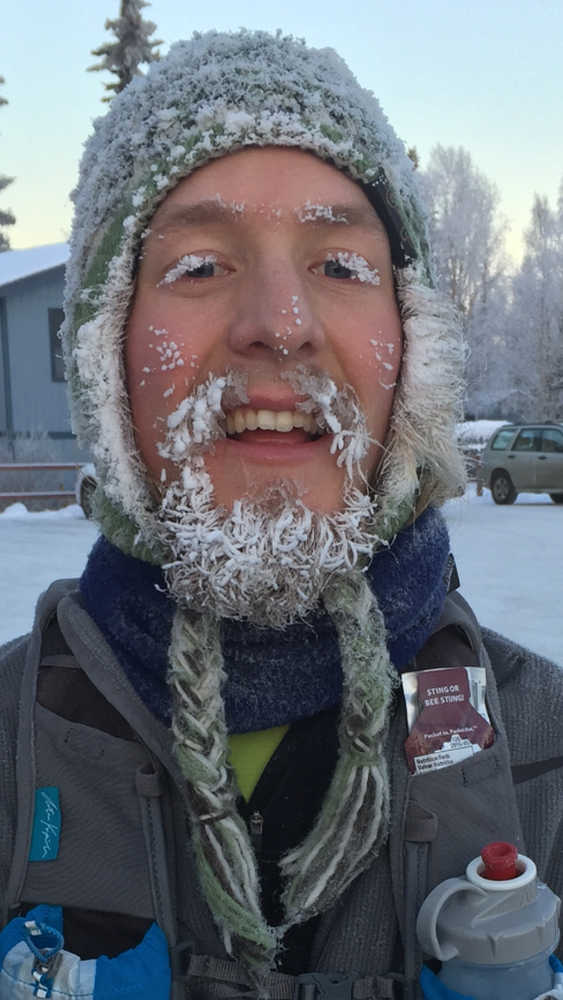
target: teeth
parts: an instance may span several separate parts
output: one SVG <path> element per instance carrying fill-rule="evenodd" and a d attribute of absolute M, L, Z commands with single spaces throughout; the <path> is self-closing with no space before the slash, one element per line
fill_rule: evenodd
<path fill-rule="evenodd" d="M 318 426 L 313 416 L 299 411 L 273 411 L 264 409 L 256 410 L 245 408 L 238 408 L 227 415 L 226 422 L 227 435 L 241 434 L 246 430 L 254 430 L 258 429 L 275 431 L 286 433 L 295 428 L 302 428 L 307 433 L 318 433 Z"/>
<path fill-rule="evenodd" d="M 273 411 L 265 410 L 257 410 L 257 425 L 259 429 L 273 431 L 277 430 L 277 417 L 285 415 L 282 413 L 277 414 Z"/>

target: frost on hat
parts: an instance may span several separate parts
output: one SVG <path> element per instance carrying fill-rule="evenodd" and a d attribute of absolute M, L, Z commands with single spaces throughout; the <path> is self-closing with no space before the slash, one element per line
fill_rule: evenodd
<path fill-rule="evenodd" d="M 432 291 L 424 222 L 414 167 L 372 93 L 361 88 L 341 58 L 331 49 L 315 50 L 290 37 L 243 30 L 232 34 L 211 32 L 174 45 L 166 56 L 114 98 L 107 116 L 97 120 L 81 163 L 66 283 L 63 340 L 70 389 L 73 425 L 82 443 L 92 451 L 100 481 L 98 512 L 104 533 L 125 551 L 161 562 L 162 553 L 140 541 L 139 530 L 154 504 L 133 437 L 123 367 L 122 340 L 134 284 L 135 265 L 143 233 L 156 208 L 179 181 L 210 160 L 248 146 L 286 146 L 310 151 L 359 181 L 386 225 L 392 248 L 406 340 L 400 385 L 396 394 L 390 437 L 379 481 L 385 481 L 385 518 L 396 530 L 397 510 L 411 509 L 415 493 L 435 503 L 458 491 L 464 475 L 451 443 L 458 407 L 461 351 L 458 335 L 445 303 Z"/>

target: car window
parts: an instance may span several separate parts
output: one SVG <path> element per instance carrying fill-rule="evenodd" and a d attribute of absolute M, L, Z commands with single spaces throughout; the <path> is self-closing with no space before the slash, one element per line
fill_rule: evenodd
<path fill-rule="evenodd" d="M 546 429 L 542 431 L 542 445 L 541 450 L 545 452 L 550 452 L 563 453 L 563 432 L 555 429 Z"/>
<path fill-rule="evenodd" d="M 509 447 L 514 435 L 514 429 L 501 429 L 495 436 L 490 446 L 492 450 L 505 450 Z"/>
<path fill-rule="evenodd" d="M 540 447 L 541 435 L 539 429 L 530 428 L 521 430 L 515 442 L 513 450 L 518 451 L 539 451 Z"/>

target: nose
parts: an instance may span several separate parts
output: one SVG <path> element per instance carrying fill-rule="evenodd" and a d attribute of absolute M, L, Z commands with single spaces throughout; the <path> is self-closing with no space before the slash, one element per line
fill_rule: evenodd
<path fill-rule="evenodd" d="M 233 353 L 256 357 L 274 354 L 281 360 L 298 358 L 304 361 L 312 358 L 324 345 L 324 331 L 306 284 L 295 270 L 285 262 L 261 267 L 242 283 L 236 309 L 229 328 L 229 343 Z"/>

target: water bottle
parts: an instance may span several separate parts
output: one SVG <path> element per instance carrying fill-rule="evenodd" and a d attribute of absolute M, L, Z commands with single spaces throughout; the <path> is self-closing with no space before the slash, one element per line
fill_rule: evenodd
<path fill-rule="evenodd" d="M 538 880 L 535 864 L 509 843 L 493 843 L 484 847 L 480 856 L 467 865 L 465 877 L 449 878 L 434 888 L 422 905 L 417 919 L 417 933 L 423 952 L 443 962 L 438 977 L 447 988 L 476 1000 L 538 1000 L 542 997 L 563 997 L 563 987 L 556 984 L 549 959 L 559 941 L 559 913 L 561 901 L 547 886 Z"/>

